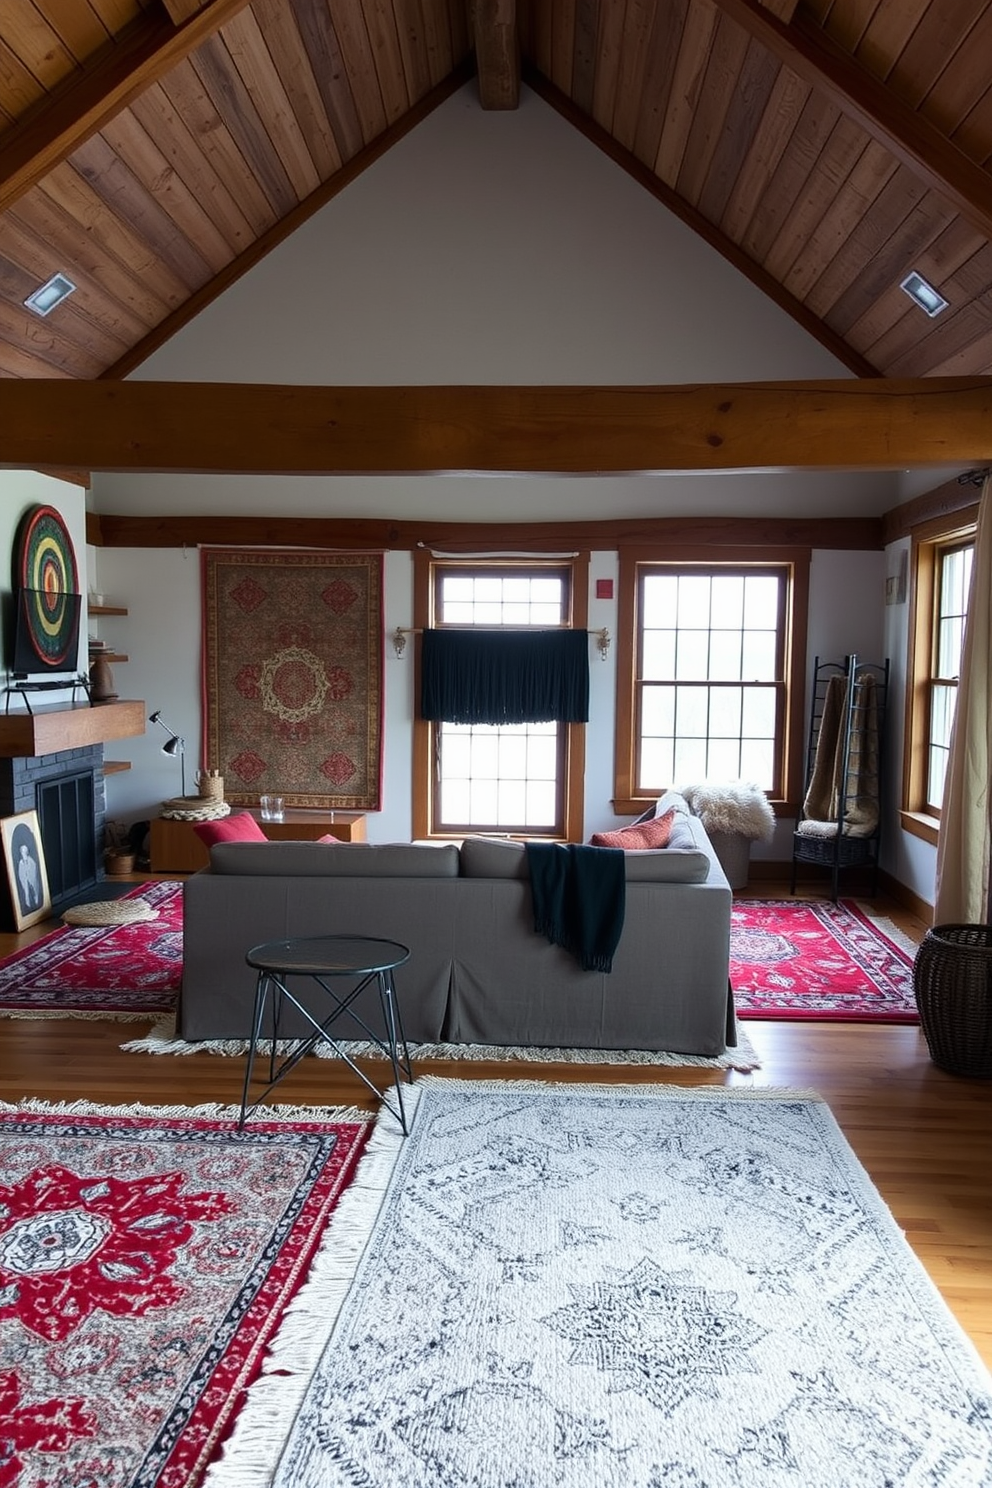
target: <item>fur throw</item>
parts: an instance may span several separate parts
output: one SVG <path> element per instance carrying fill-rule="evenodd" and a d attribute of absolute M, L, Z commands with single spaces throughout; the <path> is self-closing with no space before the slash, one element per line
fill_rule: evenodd
<path fill-rule="evenodd" d="M 702 784 L 679 787 L 693 814 L 699 817 L 708 834 L 716 833 L 735 834 L 754 840 L 771 841 L 775 828 L 775 817 L 765 792 L 755 784 L 740 781 L 725 785 Z"/>

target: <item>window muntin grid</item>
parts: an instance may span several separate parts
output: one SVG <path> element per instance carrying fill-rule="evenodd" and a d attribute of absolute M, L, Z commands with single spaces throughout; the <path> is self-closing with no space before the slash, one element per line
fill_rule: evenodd
<path fill-rule="evenodd" d="M 942 803 L 955 709 L 974 553 L 974 542 L 966 542 L 938 549 L 928 716 L 926 806 L 931 813 L 939 814 Z"/>
<path fill-rule="evenodd" d="M 638 600 L 638 643 L 636 789 L 650 794 L 682 781 L 747 779 L 774 793 L 781 789 L 786 690 L 784 673 L 787 576 L 783 569 L 705 569 L 660 565 L 645 566 L 640 577 Z"/>
<path fill-rule="evenodd" d="M 433 793 L 432 831 L 441 834 L 490 831 L 563 836 L 566 726 L 552 722 L 505 725 L 461 725 L 444 722 L 432 724 L 437 785 Z M 570 623 L 570 570 L 564 568 L 447 566 L 435 569 L 435 622 L 438 626 L 535 628 L 548 629 Z"/>

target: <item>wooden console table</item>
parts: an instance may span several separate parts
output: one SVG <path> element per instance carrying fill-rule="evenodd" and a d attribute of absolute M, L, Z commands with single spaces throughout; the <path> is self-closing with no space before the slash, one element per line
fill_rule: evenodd
<path fill-rule="evenodd" d="M 325 835 L 332 835 L 343 842 L 362 842 L 366 840 L 366 818 L 364 813 L 337 811 L 331 812 L 286 808 L 283 821 L 262 821 L 259 808 L 248 808 L 269 840 L 297 840 L 314 841 Z M 194 831 L 196 822 L 159 817 L 151 820 L 150 837 L 151 871 L 156 872 L 195 872 L 209 864 L 209 851 Z"/>

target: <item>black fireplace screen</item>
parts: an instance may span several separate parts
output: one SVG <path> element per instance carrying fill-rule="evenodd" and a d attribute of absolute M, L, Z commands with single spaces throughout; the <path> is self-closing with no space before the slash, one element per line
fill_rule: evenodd
<path fill-rule="evenodd" d="M 97 882 L 97 850 L 94 805 L 94 775 L 92 770 L 38 783 L 36 799 L 40 829 L 53 906 Z"/>

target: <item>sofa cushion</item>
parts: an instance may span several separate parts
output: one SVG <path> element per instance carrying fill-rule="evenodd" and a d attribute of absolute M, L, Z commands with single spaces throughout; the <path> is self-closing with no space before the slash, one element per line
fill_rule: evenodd
<path fill-rule="evenodd" d="M 685 797 L 675 790 L 667 790 L 638 817 L 629 825 L 638 825 L 663 815 L 670 810 L 674 810 L 678 816 L 688 816 L 692 814 Z"/>
<path fill-rule="evenodd" d="M 225 818 L 215 819 L 195 823 L 193 829 L 196 835 L 210 848 L 219 843 L 235 841 L 250 841 L 263 842 L 267 840 L 260 826 L 248 810 L 231 814 Z"/>
<path fill-rule="evenodd" d="M 628 883 L 644 882 L 649 883 L 700 883 L 706 881 L 711 872 L 711 859 L 705 851 L 696 847 L 673 849 L 670 845 L 668 848 L 625 852 L 625 878 Z"/>
<path fill-rule="evenodd" d="M 462 876 L 476 878 L 529 879 L 529 874 L 525 843 L 511 839 L 480 836 L 465 837 L 461 846 L 460 859 Z"/>
<path fill-rule="evenodd" d="M 687 819 L 684 825 L 676 819 L 673 827 L 672 840 L 667 848 L 624 852 L 626 882 L 674 882 L 693 883 L 706 881 L 710 873 L 711 858 L 697 843 Z M 480 837 L 465 838 L 461 850 L 461 868 L 463 877 L 529 880 L 525 843 L 509 839 Z M 677 834 L 680 846 L 673 845 Z"/>
<path fill-rule="evenodd" d="M 459 852 L 455 845 L 420 846 L 408 843 L 378 844 L 283 840 L 270 842 L 231 842 L 218 844 L 211 851 L 210 866 L 212 872 L 248 876 L 335 877 L 456 878 L 459 870 Z"/>
<path fill-rule="evenodd" d="M 670 841 L 675 813 L 673 808 L 661 816 L 640 824 L 633 824 L 621 829 L 593 834 L 590 841 L 593 846 L 620 848 L 626 850 L 635 850 L 667 847 Z"/>

